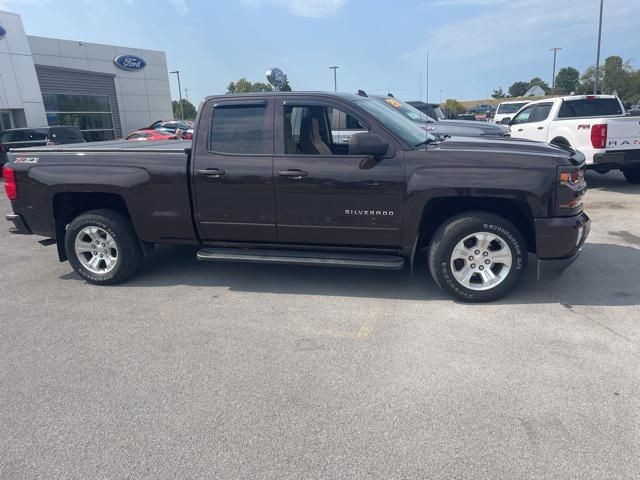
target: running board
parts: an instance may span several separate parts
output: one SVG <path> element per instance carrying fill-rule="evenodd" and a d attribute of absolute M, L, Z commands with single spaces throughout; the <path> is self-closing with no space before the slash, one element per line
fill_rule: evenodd
<path fill-rule="evenodd" d="M 197 259 L 203 261 L 241 262 L 298 265 L 308 265 L 334 267 L 362 268 L 373 269 L 401 270 L 405 264 L 405 259 L 401 256 L 377 254 L 343 253 L 310 251 L 257 249 L 222 248 L 203 248 L 197 252 Z"/>

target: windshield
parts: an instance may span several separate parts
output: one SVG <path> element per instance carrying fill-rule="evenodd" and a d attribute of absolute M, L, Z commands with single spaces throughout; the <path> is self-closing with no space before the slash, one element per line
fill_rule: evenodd
<path fill-rule="evenodd" d="M 435 141 L 435 137 L 421 128 L 415 123 L 411 121 L 405 116 L 392 109 L 386 107 L 379 101 L 367 99 L 364 99 L 355 101 L 361 108 L 374 117 L 383 124 L 393 133 L 399 137 L 409 145 L 414 146 Z"/>
<path fill-rule="evenodd" d="M 404 102 L 398 100 L 392 97 L 378 97 L 378 101 L 379 100 L 385 103 L 385 105 L 394 109 L 406 117 L 415 122 L 419 122 L 426 123 L 430 122 L 432 123 L 436 121 L 429 116 L 425 114 L 416 108 Z"/>
<path fill-rule="evenodd" d="M 501 114 L 509 114 L 517 112 L 518 110 L 529 103 L 530 102 L 522 102 L 518 103 L 506 103 L 500 104 L 496 113 Z"/>
<path fill-rule="evenodd" d="M 437 120 L 445 120 L 446 118 L 446 117 L 440 107 L 435 107 L 434 110 L 435 115 L 436 113 Z"/>

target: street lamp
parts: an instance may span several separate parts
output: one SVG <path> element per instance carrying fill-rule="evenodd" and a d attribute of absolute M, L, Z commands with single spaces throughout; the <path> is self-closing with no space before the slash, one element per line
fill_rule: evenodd
<path fill-rule="evenodd" d="M 559 47 L 555 47 L 550 49 L 550 51 L 553 51 L 553 64 L 552 85 L 552 97 L 555 93 L 555 79 L 556 63 L 557 51 L 561 50 L 561 48 Z"/>
<path fill-rule="evenodd" d="M 601 38 L 602 29 L 603 11 L 603 6 L 604 0 L 600 0 L 599 26 L 598 35 L 597 48 L 596 65 L 595 69 L 594 92 L 595 96 L 598 92 L 598 84 L 600 56 Z"/>
<path fill-rule="evenodd" d="M 181 116 L 181 120 L 184 120 L 184 115 L 182 97 L 180 81 L 180 74 L 179 69 L 175 71 L 168 72 L 171 74 L 176 74 L 177 76 L 178 85 L 179 91 L 179 103 Z"/>
<path fill-rule="evenodd" d="M 337 92 L 337 73 L 336 73 L 339 66 L 330 66 L 329 69 L 332 69 L 334 74 L 334 91 Z"/>

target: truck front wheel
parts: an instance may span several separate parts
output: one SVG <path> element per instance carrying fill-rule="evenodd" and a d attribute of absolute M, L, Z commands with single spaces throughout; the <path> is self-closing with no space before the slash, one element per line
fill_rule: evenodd
<path fill-rule="evenodd" d="M 441 226 L 433 236 L 429 250 L 428 264 L 432 277 L 437 285 L 456 299 L 465 302 L 485 302 L 499 299 L 515 287 L 526 268 L 528 255 L 524 238 L 521 233 L 512 223 L 501 217 L 487 212 L 466 212 L 450 219 Z"/>
<path fill-rule="evenodd" d="M 138 269 L 142 263 L 143 255 L 142 249 L 129 219 L 117 211 L 105 209 L 88 211 L 75 218 L 67 227 L 65 239 L 65 247 L 68 259 L 74 270 L 89 283 L 105 285 L 120 283 L 131 277 Z"/>
<path fill-rule="evenodd" d="M 622 170 L 623 174 L 625 178 L 629 183 L 636 184 L 640 184 L 640 167 L 632 167 L 630 168 L 626 168 Z"/>

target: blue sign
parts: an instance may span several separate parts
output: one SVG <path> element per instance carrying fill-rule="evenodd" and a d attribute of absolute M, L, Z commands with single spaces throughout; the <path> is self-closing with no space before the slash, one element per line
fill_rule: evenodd
<path fill-rule="evenodd" d="M 0 25 L 0 39 L 4 38 L 6 36 L 7 32 L 5 28 Z"/>
<path fill-rule="evenodd" d="M 120 55 L 114 58 L 114 63 L 118 68 L 129 71 L 137 71 L 142 69 L 146 66 L 146 62 L 141 58 L 134 55 Z"/>

